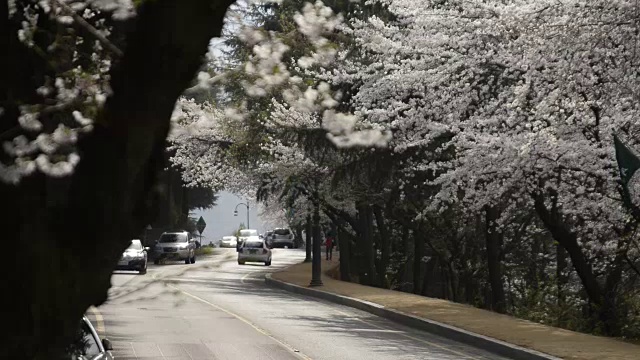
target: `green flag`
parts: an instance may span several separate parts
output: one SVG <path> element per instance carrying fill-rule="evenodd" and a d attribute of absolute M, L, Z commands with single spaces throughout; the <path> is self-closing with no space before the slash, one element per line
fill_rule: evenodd
<path fill-rule="evenodd" d="M 623 199 L 625 206 L 626 206 L 635 213 L 637 209 L 633 205 L 628 187 L 628 183 L 632 178 L 634 174 L 640 167 L 640 159 L 626 146 L 622 143 L 618 137 L 614 133 L 614 142 L 616 154 L 616 159 L 618 163 L 623 191 Z"/>

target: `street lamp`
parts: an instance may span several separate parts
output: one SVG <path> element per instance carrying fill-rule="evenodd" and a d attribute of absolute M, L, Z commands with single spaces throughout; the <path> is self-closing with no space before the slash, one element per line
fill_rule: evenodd
<path fill-rule="evenodd" d="M 239 205 L 243 205 L 246 207 L 247 211 L 247 229 L 251 228 L 250 227 L 249 218 L 249 205 L 244 203 L 240 203 L 238 204 L 237 204 L 234 210 L 234 216 L 238 216 L 238 213 L 237 208 Z"/>

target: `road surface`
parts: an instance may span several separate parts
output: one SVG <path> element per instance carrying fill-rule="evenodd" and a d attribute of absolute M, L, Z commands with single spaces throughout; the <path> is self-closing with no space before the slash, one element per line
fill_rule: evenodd
<path fill-rule="evenodd" d="M 225 249 L 224 254 L 198 260 L 197 264 L 189 265 L 179 262 L 156 266 L 150 265 L 147 275 L 120 272 L 113 275 L 109 301 L 89 314 L 98 331 L 113 342 L 116 359 L 164 359 L 183 360 L 218 359 L 222 360 L 251 359 L 291 360 L 295 359 L 334 360 L 355 359 L 360 360 L 439 359 L 505 359 L 496 355 L 418 330 L 412 329 L 355 309 L 269 287 L 264 284 L 264 274 L 301 261 L 305 252 L 292 249 L 274 249 L 272 266 L 236 264 L 235 249 Z"/>

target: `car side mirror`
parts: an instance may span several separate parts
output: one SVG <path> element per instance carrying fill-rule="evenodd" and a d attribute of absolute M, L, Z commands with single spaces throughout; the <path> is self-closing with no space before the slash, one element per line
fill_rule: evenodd
<path fill-rule="evenodd" d="M 103 346 L 105 350 L 109 351 L 113 350 L 113 346 L 110 340 L 106 338 L 103 338 L 101 341 Z"/>

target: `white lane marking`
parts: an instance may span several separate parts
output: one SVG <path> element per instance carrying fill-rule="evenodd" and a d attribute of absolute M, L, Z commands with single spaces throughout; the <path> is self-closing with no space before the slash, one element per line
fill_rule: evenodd
<path fill-rule="evenodd" d="M 177 291 L 196 300 L 208 305 L 229 315 L 232 316 L 248 325 L 258 332 L 268 337 L 293 353 L 293 355 L 305 360 L 312 360 L 312 358 L 302 353 L 290 345 L 278 339 L 265 330 L 259 327 L 247 319 L 235 313 L 223 308 L 204 299 L 192 294 L 173 285 L 167 283 L 167 286 L 172 288 Z"/>
<path fill-rule="evenodd" d="M 250 276 L 254 274 L 254 272 L 250 272 L 246 274 L 241 278 L 241 283 L 245 284 L 247 282 L 245 282 L 249 277 Z"/>
<path fill-rule="evenodd" d="M 96 320 L 96 331 L 97 331 L 99 335 L 104 336 L 106 335 L 106 332 L 104 324 L 104 319 L 102 315 L 96 307 L 92 306 L 87 310 L 93 314 Z"/>

